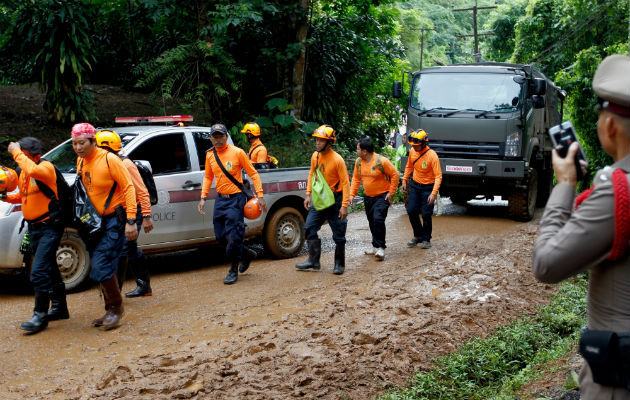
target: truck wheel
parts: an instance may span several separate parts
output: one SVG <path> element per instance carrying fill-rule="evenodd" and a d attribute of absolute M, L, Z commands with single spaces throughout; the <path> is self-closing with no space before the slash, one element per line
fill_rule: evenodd
<path fill-rule="evenodd" d="M 517 189 L 508 196 L 508 213 L 510 217 L 518 221 L 524 222 L 529 221 L 533 218 L 536 206 L 536 202 L 538 190 L 538 182 L 537 171 L 534 169 L 530 169 L 529 173 L 529 177 L 526 189 Z"/>
<path fill-rule="evenodd" d="M 550 195 L 553 188 L 553 179 L 554 173 L 553 169 L 549 168 L 549 169 L 542 171 L 539 181 L 538 196 L 537 195 L 536 206 L 539 207 L 544 207 Z"/>
<path fill-rule="evenodd" d="M 263 242 L 266 249 L 270 252 L 272 256 L 279 258 L 291 258 L 297 256 L 303 246 L 305 239 L 304 220 L 299 211 L 292 207 L 284 207 L 275 211 L 266 223 L 263 234 Z"/>
<path fill-rule="evenodd" d="M 85 244 L 79 236 L 75 232 L 69 231 L 65 231 L 62 237 L 60 244 L 56 254 L 57 265 L 59 266 L 61 274 L 67 290 L 77 290 L 83 286 L 88 279 L 90 268 L 90 257 Z"/>

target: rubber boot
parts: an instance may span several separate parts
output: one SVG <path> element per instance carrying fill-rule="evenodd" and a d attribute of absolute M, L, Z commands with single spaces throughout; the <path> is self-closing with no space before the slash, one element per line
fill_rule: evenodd
<path fill-rule="evenodd" d="M 125 294 L 126 297 L 130 298 L 144 296 L 152 296 L 152 290 L 150 284 L 150 282 L 141 280 L 142 279 L 136 279 L 137 287 L 132 291 Z"/>
<path fill-rule="evenodd" d="M 107 294 L 102 284 L 98 284 L 100 289 L 105 303 L 105 307 L 106 313 L 101 317 L 93 320 L 92 323 L 94 327 L 101 327 L 105 318 L 106 315 L 109 308 L 109 303 L 107 298 Z"/>
<path fill-rule="evenodd" d="M 111 278 L 101 283 L 103 290 L 106 295 L 107 302 L 106 305 L 106 313 L 103 319 L 101 328 L 104 330 L 110 330 L 119 327 L 121 324 L 121 319 L 124 312 L 121 293 L 118 284 L 116 275 L 113 275 Z"/>
<path fill-rule="evenodd" d="M 37 333 L 43 330 L 47 327 L 48 323 L 47 314 L 50 300 L 48 292 L 35 292 L 35 299 L 34 311 L 33 315 L 30 320 L 21 324 L 21 328 L 27 331 L 31 334 Z"/>
<path fill-rule="evenodd" d="M 239 266 L 239 273 L 243 273 L 249 268 L 251 261 L 257 257 L 257 253 L 253 250 L 248 247 L 244 246 L 243 247 L 243 257 Z"/>
<path fill-rule="evenodd" d="M 117 270 L 117 279 L 119 291 L 122 289 L 124 282 L 126 278 L 128 266 L 128 257 L 126 256 L 121 256 L 119 259 Z"/>
<path fill-rule="evenodd" d="M 47 315 L 48 321 L 60 320 L 69 318 L 69 312 L 67 306 L 65 286 L 64 282 L 61 282 L 54 285 L 50 295 L 51 301 L 51 306 L 49 311 Z"/>
<path fill-rule="evenodd" d="M 337 244 L 335 250 L 335 254 L 334 263 L 335 261 L 333 272 L 334 274 L 339 275 L 343 274 L 345 269 L 345 244 Z"/>
<path fill-rule="evenodd" d="M 238 278 L 238 268 L 239 262 L 237 259 L 236 261 L 232 261 L 232 264 L 229 270 L 228 274 L 224 280 L 224 284 L 228 285 L 236 282 Z"/>
<path fill-rule="evenodd" d="M 321 246 L 321 239 L 313 239 L 307 241 L 309 256 L 307 260 L 303 263 L 296 264 L 296 268 L 299 270 L 307 270 L 309 269 L 318 270 L 322 267 L 320 266 Z"/>

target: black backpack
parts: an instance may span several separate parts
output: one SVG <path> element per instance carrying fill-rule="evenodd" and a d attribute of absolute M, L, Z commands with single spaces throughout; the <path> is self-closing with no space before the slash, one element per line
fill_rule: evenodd
<path fill-rule="evenodd" d="M 158 200 L 157 190 L 156 187 L 153 176 L 151 171 L 141 163 L 137 161 L 134 161 L 135 166 L 136 165 L 141 176 L 144 184 L 147 188 L 150 199 L 151 206 L 157 204 Z"/>
<path fill-rule="evenodd" d="M 35 180 L 36 183 L 40 191 L 51 200 L 49 204 L 49 211 L 34 221 L 29 222 L 38 222 L 50 215 L 51 224 L 65 226 L 73 226 L 74 221 L 73 214 L 73 202 L 74 192 L 63 176 L 62 172 L 52 163 L 55 171 L 58 197 L 56 197 L 53 190 L 41 181 Z M 43 159 L 40 161 L 50 161 Z"/>

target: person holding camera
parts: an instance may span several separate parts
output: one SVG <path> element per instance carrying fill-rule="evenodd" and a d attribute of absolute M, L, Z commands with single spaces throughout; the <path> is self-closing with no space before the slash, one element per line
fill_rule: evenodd
<path fill-rule="evenodd" d="M 604 59 L 597 69 L 593 81 L 593 88 L 598 97 L 599 118 L 597 124 L 598 137 L 604 151 L 612 157 L 614 164 L 597 172 L 592 188 L 576 198 L 577 171 L 575 157 L 579 149 L 577 141 L 572 143 L 565 158 L 560 157 L 557 150 L 553 151 L 552 160 L 557 182 L 546 205 L 533 255 L 533 272 L 539 280 L 548 283 L 556 283 L 586 270 L 590 271 L 589 286 L 587 298 L 587 328 L 583 329 L 580 344 L 580 351 L 586 360 L 579 377 L 582 399 L 630 399 L 630 227 L 629 176 L 630 166 L 630 56 L 614 55 Z"/>

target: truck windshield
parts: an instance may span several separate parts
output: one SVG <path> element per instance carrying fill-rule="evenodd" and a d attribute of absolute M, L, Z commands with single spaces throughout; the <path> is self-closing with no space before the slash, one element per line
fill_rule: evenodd
<path fill-rule="evenodd" d="M 441 108 L 443 109 L 464 110 L 468 109 L 483 110 L 494 112 L 511 112 L 517 110 L 521 103 L 521 86 L 513 80 L 514 75 L 510 74 L 480 73 L 425 73 L 420 75 L 415 79 L 411 99 L 411 107 L 422 111 Z"/>

